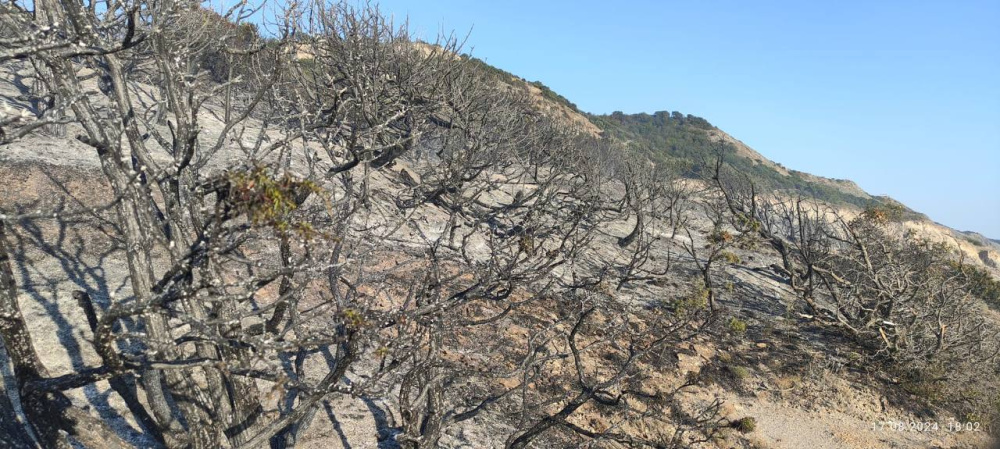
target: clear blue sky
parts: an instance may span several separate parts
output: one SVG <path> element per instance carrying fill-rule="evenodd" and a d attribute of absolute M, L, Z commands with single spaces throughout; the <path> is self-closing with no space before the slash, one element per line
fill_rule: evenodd
<path fill-rule="evenodd" d="M 384 13 L 401 20 L 407 17 L 418 36 L 431 38 L 440 30 L 472 31 L 467 45 L 478 58 L 528 79 L 542 81 L 586 111 L 597 113 L 675 110 L 701 116 L 768 157 L 788 167 L 820 175 L 854 180 L 872 194 L 887 194 L 953 228 L 977 231 L 1000 240 L 1000 1 L 825 1 L 599 1 L 433 1 L 386 0 L 379 2 Z"/>

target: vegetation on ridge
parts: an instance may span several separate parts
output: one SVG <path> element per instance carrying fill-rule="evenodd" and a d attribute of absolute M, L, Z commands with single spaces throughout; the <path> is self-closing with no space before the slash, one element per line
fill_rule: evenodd
<path fill-rule="evenodd" d="M 709 136 L 708 131 L 717 129 L 703 118 L 678 112 L 658 111 L 651 115 L 646 113 L 628 114 L 617 112 L 607 115 L 588 115 L 589 119 L 609 137 L 627 143 L 630 148 L 658 163 L 679 168 L 685 176 L 693 178 L 702 177 L 711 170 L 711 164 L 719 150 L 720 144 Z M 848 204 L 863 207 L 880 201 L 846 193 L 834 187 L 807 180 L 800 172 L 790 171 L 788 175 L 783 174 L 771 167 L 738 155 L 731 146 L 724 146 L 723 150 L 727 157 L 727 162 L 741 172 L 753 177 L 762 188 L 815 198 L 835 204 Z"/>

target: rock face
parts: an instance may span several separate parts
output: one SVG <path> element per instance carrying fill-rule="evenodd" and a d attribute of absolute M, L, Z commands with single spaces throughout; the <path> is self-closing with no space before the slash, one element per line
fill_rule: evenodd
<path fill-rule="evenodd" d="M 997 252 L 990 250 L 981 250 L 978 255 L 981 261 L 988 267 L 996 269 L 1000 267 L 998 264 L 998 260 L 1000 260 L 1000 255 L 997 254 Z"/>

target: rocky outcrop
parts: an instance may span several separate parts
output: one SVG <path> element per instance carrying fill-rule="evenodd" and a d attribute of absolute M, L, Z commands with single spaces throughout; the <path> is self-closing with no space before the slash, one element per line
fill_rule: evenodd
<path fill-rule="evenodd" d="M 994 251 L 988 250 L 981 250 L 978 255 L 983 264 L 991 268 L 1000 268 L 1000 254 Z"/>

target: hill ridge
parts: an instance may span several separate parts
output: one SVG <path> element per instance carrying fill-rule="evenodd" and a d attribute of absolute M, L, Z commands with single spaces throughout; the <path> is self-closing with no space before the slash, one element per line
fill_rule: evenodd
<path fill-rule="evenodd" d="M 972 231 L 960 231 L 937 222 L 886 194 L 873 194 L 866 191 L 853 180 L 828 177 L 786 167 L 779 162 L 771 160 L 755 149 L 701 117 L 676 111 L 657 110 L 651 114 L 643 112 L 628 114 L 618 111 L 606 115 L 583 112 L 572 101 L 538 81 L 530 82 L 523 78 L 469 55 L 462 56 L 510 85 L 520 85 L 530 92 L 537 111 L 586 134 L 616 141 L 649 157 L 653 162 L 676 166 L 686 177 L 697 178 L 703 174 L 704 162 L 710 160 L 719 142 L 723 142 L 727 149 L 727 161 L 738 169 L 754 176 L 756 181 L 773 190 L 816 199 L 836 206 L 848 215 L 855 215 L 866 207 L 888 205 L 902 208 L 906 228 L 931 241 L 948 243 L 958 248 L 965 257 L 1000 278 L 1000 265 L 991 261 L 1000 260 L 1000 240 L 987 238 L 971 239 L 966 235 Z"/>

